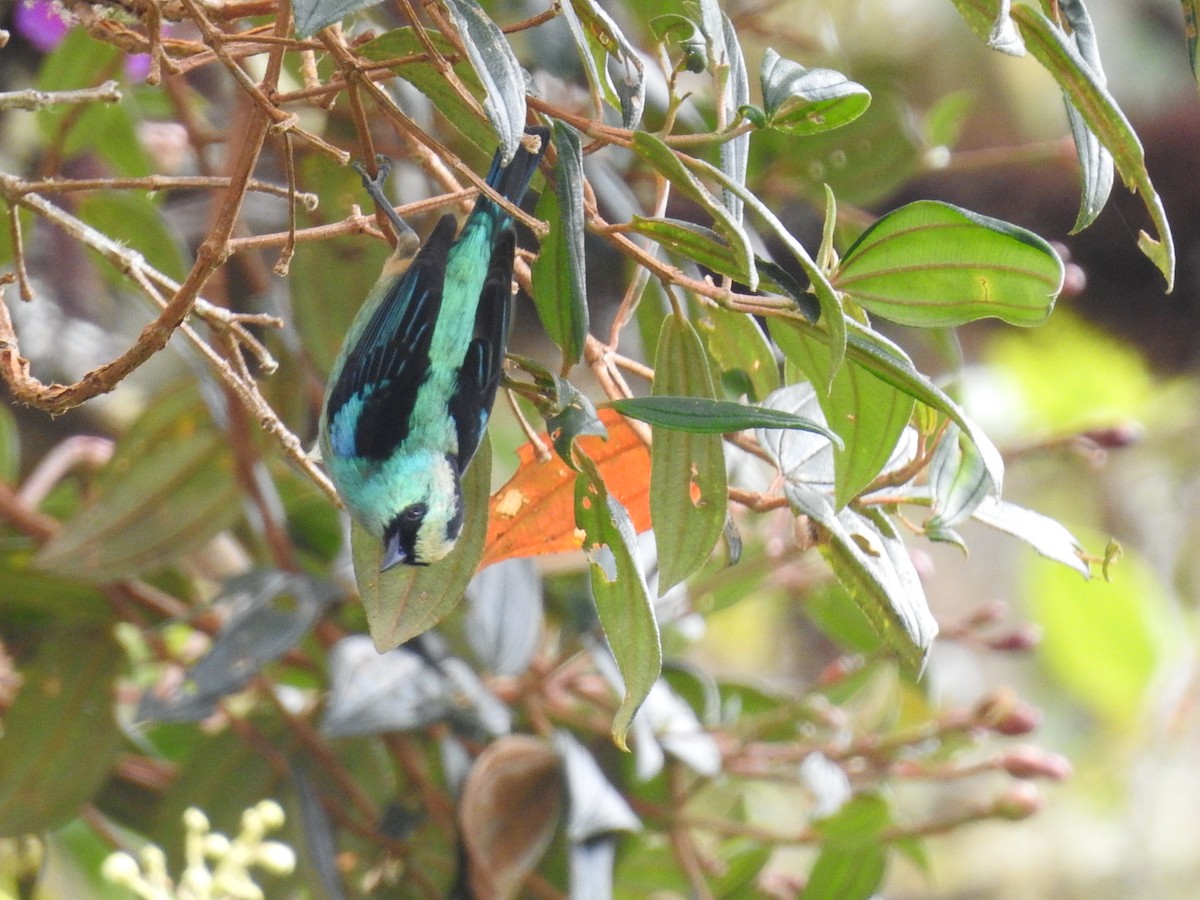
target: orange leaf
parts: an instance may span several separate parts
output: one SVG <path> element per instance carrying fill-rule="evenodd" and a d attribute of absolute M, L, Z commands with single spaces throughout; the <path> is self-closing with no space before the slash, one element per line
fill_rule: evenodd
<path fill-rule="evenodd" d="M 532 443 L 518 447 L 519 467 L 514 476 L 491 497 L 489 504 L 489 528 L 481 568 L 506 559 L 578 550 L 582 546 L 583 534 L 575 528 L 574 509 L 575 473 L 556 455 L 546 462 L 538 461 Z M 627 421 L 613 410 L 603 409 L 598 413 L 610 433 L 607 441 L 597 437 L 583 437 L 576 443 L 597 465 L 611 494 L 626 507 L 638 533 L 650 529 L 649 492 L 650 454 Z"/>

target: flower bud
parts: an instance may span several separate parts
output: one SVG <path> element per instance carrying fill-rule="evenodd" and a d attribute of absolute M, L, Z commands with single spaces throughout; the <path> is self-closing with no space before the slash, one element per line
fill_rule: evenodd
<path fill-rule="evenodd" d="M 1072 774 L 1072 768 L 1069 760 L 1059 754 L 1053 753 L 1034 746 L 1021 746 L 1008 751 L 1002 758 L 1002 766 L 1006 772 L 1014 777 L 1026 779 L 1031 778 L 1047 778 L 1059 781 L 1064 780 Z"/>
<path fill-rule="evenodd" d="M 998 817 L 1013 821 L 1023 820 L 1040 811 L 1044 804 L 1041 796 L 1033 785 L 1028 782 L 1019 782 L 1014 784 L 1003 794 L 994 801 L 993 812 Z"/>

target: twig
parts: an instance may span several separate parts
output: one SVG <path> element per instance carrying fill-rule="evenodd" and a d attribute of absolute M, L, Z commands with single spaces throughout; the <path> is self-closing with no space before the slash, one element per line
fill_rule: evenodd
<path fill-rule="evenodd" d="M 0 111 L 12 109 L 35 110 L 59 104 L 81 104 L 97 102 L 119 103 L 123 97 L 115 80 L 109 80 L 98 86 L 74 90 L 54 91 L 45 91 L 33 89 L 0 93 Z"/>

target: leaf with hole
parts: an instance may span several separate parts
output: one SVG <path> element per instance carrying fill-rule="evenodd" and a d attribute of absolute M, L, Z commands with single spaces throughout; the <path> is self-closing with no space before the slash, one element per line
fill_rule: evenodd
<path fill-rule="evenodd" d="M 707 560 L 722 533 L 726 514 L 727 490 L 723 441 L 719 433 L 699 433 L 655 425 L 652 429 L 652 456 L 650 498 L 652 519 L 658 540 L 660 575 L 658 589 L 660 595 L 698 570 Z M 695 330 L 682 315 L 669 315 L 662 324 L 655 358 L 654 399 L 687 400 L 716 403 L 707 354 Z"/>
<path fill-rule="evenodd" d="M 654 607 L 639 559 L 636 533 L 627 511 L 612 495 L 594 462 L 580 453 L 580 471 L 575 484 L 575 523 L 584 533 L 583 549 L 588 553 L 591 590 L 602 627 L 624 682 L 624 694 L 613 720 L 612 733 L 615 742 L 624 750 L 631 720 L 661 672 L 662 650 Z"/>

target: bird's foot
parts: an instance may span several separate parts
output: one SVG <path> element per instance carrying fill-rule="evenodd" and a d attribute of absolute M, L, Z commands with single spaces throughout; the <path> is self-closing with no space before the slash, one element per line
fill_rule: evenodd
<path fill-rule="evenodd" d="M 389 158 L 381 154 L 377 154 L 375 160 L 376 174 L 371 176 L 364 161 L 355 159 L 350 164 L 360 175 L 364 188 L 379 209 L 385 213 L 395 228 L 398 240 L 403 242 L 417 239 L 414 230 L 397 212 L 383 190 L 383 186 L 390 174 L 392 162 Z"/>

